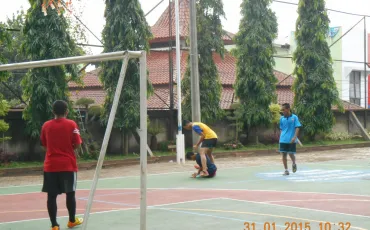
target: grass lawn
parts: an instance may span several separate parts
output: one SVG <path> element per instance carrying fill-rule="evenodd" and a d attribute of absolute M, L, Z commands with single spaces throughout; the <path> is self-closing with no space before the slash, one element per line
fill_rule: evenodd
<path fill-rule="evenodd" d="M 354 139 L 353 140 L 333 141 L 321 141 L 302 143 L 304 148 L 305 147 L 326 146 L 337 145 L 356 144 L 367 143 L 367 141 Z M 226 150 L 221 146 L 214 151 L 215 153 L 220 152 L 241 152 L 246 151 L 259 150 L 278 149 L 278 144 L 270 145 L 265 145 L 261 144 L 259 145 L 249 145 L 244 147 L 240 149 L 236 149 Z M 11 168 L 19 168 L 38 167 L 42 167 L 44 162 L 12 162 L 7 165 L 1 164 L 0 169 Z M 105 157 L 105 161 L 123 160 L 128 159 L 135 159 L 139 158 L 139 154 L 130 154 L 126 156 L 120 155 L 109 155 Z M 156 151 L 152 153 L 156 156 L 175 156 L 175 152 L 162 152 Z M 77 160 L 79 163 L 90 162 L 96 162 L 96 160 L 86 160 L 81 158 Z M 185 151 L 192 151 L 190 148 Z M 298 144 L 297 149 L 301 148 Z"/>

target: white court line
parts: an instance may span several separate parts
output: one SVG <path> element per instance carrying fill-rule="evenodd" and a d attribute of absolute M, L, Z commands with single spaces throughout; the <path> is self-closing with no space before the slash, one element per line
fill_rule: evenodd
<path fill-rule="evenodd" d="M 230 198 L 225 198 L 225 197 L 221 199 L 223 199 L 236 201 L 248 203 L 261 204 L 271 206 L 276 206 L 283 207 L 287 208 L 305 210 L 310 211 L 325 212 L 323 213 L 337 214 L 351 216 L 357 217 L 370 218 L 370 216 L 366 216 L 362 215 L 352 214 L 336 212 L 323 210 L 317 209 L 305 208 L 292 206 L 277 204 L 273 204 L 265 202 L 250 201 L 246 200 L 242 200 Z"/>
<path fill-rule="evenodd" d="M 201 188 L 181 187 L 175 188 L 177 187 L 173 188 L 149 188 L 146 190 L 185 190 L 206 191 L 240 191 L 261 192 L 268 192 L 289 193 L 297 193 L 308 194 L 329 195 L 350 196 L 366 197 L 370 197 L 370 195 L 352 194 L 335 193 L 317 192 L 296 191 L 272 190 L 249 189 L 239 189 L 225 188 L 227 189 L 219 188 Z M 138 188 L 100 188 L 96 190 L 141 190 Z M 42 193 L 40 192 L 32 192 L 28 193 L 20 193 L 17 195 L 36 193 Z M 5 196 L 14 195 L 16 194 L 1 194 L 0 196 Z M 90 191 L 90 189 L 77 189 L 77 191 L 81 190 L 86 191 Z"/>
<path fill-rule="evenodd" d="M 133 178 L 137 178 L 141 176 L 139 175 L 132 175 L 130 176 L 115 177 L 105 178 L 99 178 L 99 181 L 110 180 L 118 179 Z M 241 169 L 245 169 L 253 167 L 267 167 L 264 165 L 253 165 L 249 166 L 240 167 L 226 168 L 221 168 L 217 171 L 226 170 Z M 28 185 L 8 186 L 6 186 L 0 187 L 0 189 L 8 189 L 20 187 L 26 187 L 41 186 L 44 184 L 28 184 Z M 166 175 L 177 174 L 193 172 L 194 171 L 182 171 L 180 172 L 173 172 L 163 173 L 151 174 L 147 174 L 147 176 L 157 176 Z M 305 162 L 307 163 L 302 163 L 305 164 L 326 165 L 339 166 L 337 167 L 344 166 L 361 167 L 361 166 L 347 165 L 327 164 L 323 164 L 319 162 Z M 79 183 L 90 182 L 93 180 L 81 180 L 77 182 Z M 282 165 L 277 163 L 275 164 L 271 164 L 268 166 L 275 166 Z M 327 162 L 347 161 L 349 160 L 336 160 L 334 161 L 329 161 Z M 364 167 L 366 167 L 367 166 L 362 166 Z"/>
<path fill-rule="evenodd" d="M 147 208 L 152 208 L 165 206 L 172 205 L 176 205 L 180 204 L 197 202 L 215 200 L 219 200 L 223 198 L 210 198 L 208 199 L 202 199 L 189 201 L 179 202 L 170 203 L 158 205 L 147 206 Z M 97 212 L 93 212 L 89 214 L 91 215 L 96 214 L 101 214 L 115 212 L 123 211 L 140 210 L 139 206 L 138 208 L 130 208 L 113 210 Z M 49 220 L 49 218 L 39 218 L 37 219 L 21 220 L 17 221 L 5 222 L 0 223 L 0 225 L 6 224 L 10 224 L 17 223 L 34 221 L 43 220 Z M 66 218 L 69 216 L 58 216 L 58 218 Z M 83 216 L 83 214 L 79 214 L 75 216 Z"/>
<path fill-rule="evenodd" d="M 132 175 L 130 176 L 115 177 L 105 178 L 99 178 L 99 181 L 110 180 L 120 179 L 133 178 L 138 178 L 141 176 L 139 175 Z M 193 170 L 191 171 L 172 172 L 165 173 L 149 174 L 146 175 L 149 176 L 157 176 L 168 175 L 186 173 L 190 173 L 194 172 Z M 39 183 L 41 184 L 32 184 L 24 185 L 12 186 L 8 186 L 0 187 L 0 189 L 8 189 L 20 187 L 25 187 L 42 186 L 43 184 Z M 260 167 L 260 165 L 256 166 L 239 167 L 227 168 L 221 168 L 217 170 L 219 171 L 225 170 L 242 169 L 250 167 Z M 78 183 L 90 182 L 93 180 L 78 180 Z M 39 176 L 42 177 L 42 175 Z"/>
<path fill-rule="evenodd" d="M 319 163 L 320 165 L 333 166 L 347 167 L 351 167 L 364 168 L 369 168 L 369 165 L 344 165 L 330 164 L 325 163 L 323 164 Z"/>
<path fill-rule="evenodd" d="M 329 201 L 345 201 L 362 202 L 370 202 L 370 200 L 366 200 L 352 199 L 308 199 L 304 200 L 283 200 L 269 201 L 265 201 L 265 203 L 271 203 L 288 202 L 298 202 L 313 201 L 313 202 L 320 201 L 324 201 L 322 202 Z"/>

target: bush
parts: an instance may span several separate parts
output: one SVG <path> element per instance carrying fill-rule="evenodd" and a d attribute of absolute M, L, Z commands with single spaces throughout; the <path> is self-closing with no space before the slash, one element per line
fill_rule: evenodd
<path fill-rule="evenodd" d="M 243 148 L 244 146 L 238 141 L 237 143 L 234 139 L 234 141 L 228 142 L 224 144 L 223 145 L 224 149 L 228 150 L 239 149 Z"/>
<path fill-rule="evenodd" d="M 18 157 L 16 153 L 4 151 L 3 149 L 0 149 L 0 162 L 4 164 L 7 164 L 13 161 L 15 161 L 19 158 Z"/>
<path fill-rule="evenodd" d="M 101 145 L 97 142 L 92 139 L 92 135 L 91 134 L 86 132 L 82 132 L 81 135 L 81 137 L 83 141 L 82 147 L 80 150 L 80 157 L 85 160 L 97 160 L 99 156 L 100 152 Z"/>
<path fill-rule="evenodd" d="M 264 142 L 266 142 L 266 144 L 274 144 L 279 143 L 280 137 L 281 136 L 277 133 L 273 133 L 275 134 L 270 134 L 264 135 Z"/>
<path fill-rule="evenodd" d="M 335 132 L 331 132 L 333 133 L 326 134 L 324 138 L 326 139 L 324 140 L 334 141 L 338 141 L 349 140 L 359 137 L 356 135 L 345 133 Z"/>
<path fill-rule="evenodd" d="M 174 145 L 176 144 L 175 141 L 165 141 L 158 143 L 158 150 L 160 150 L 162 152 L 167 152 L 169 151 L 168 146 L 170 145 Z"/>

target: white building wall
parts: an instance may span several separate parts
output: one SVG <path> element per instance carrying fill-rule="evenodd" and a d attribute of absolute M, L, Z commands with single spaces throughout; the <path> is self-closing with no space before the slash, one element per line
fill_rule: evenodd
<path fill-rule="evenodd" d="M 363 63 L 358 63 L 342 62 L 343 73 L 342 82 L 342 99 L 348 101 L 349 101 L 350 97 L 349 84 L 350 86 L 350 73 L 353 71 L 361 71 L 361 106 L 364 107 L 365 105 L 365 97 L 366 95 L 366 101 L 368 101 L 368 92 L 365 94 L 365 76 L 368 75 L 370 74 L 370 68 L 366 67 L 367 74 L 365 75 L 365 71 L 364 61 L 364 32 L 362 24 L 360 24 L 352 30 L 346 35 L 342 39 L 342 60 L 346 61 L 361 62 Z M 368 47 L 368 39 L 366 39 L 366 47 Z M 368 54 L 366 52 L 366 62 L 368 62 L 367 58 Z M 368 90 L 366 86 L 366 91 Z M 345 31 L 342 32 L 345 33 Z"/>

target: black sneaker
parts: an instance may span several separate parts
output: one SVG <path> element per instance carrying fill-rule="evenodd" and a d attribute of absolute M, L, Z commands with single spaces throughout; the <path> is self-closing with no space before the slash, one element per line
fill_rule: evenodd
<path fill-rule="evenodd" d="M 292 165 L 293 172 L 294 174 L 297 170 L 297 165 L 295 164 Z"/>
<path fill-rule="evenodd" d="M 289 171 L 287 170 L 286 170 L 283 175 L 285 176 L 289 175 Z"/>

